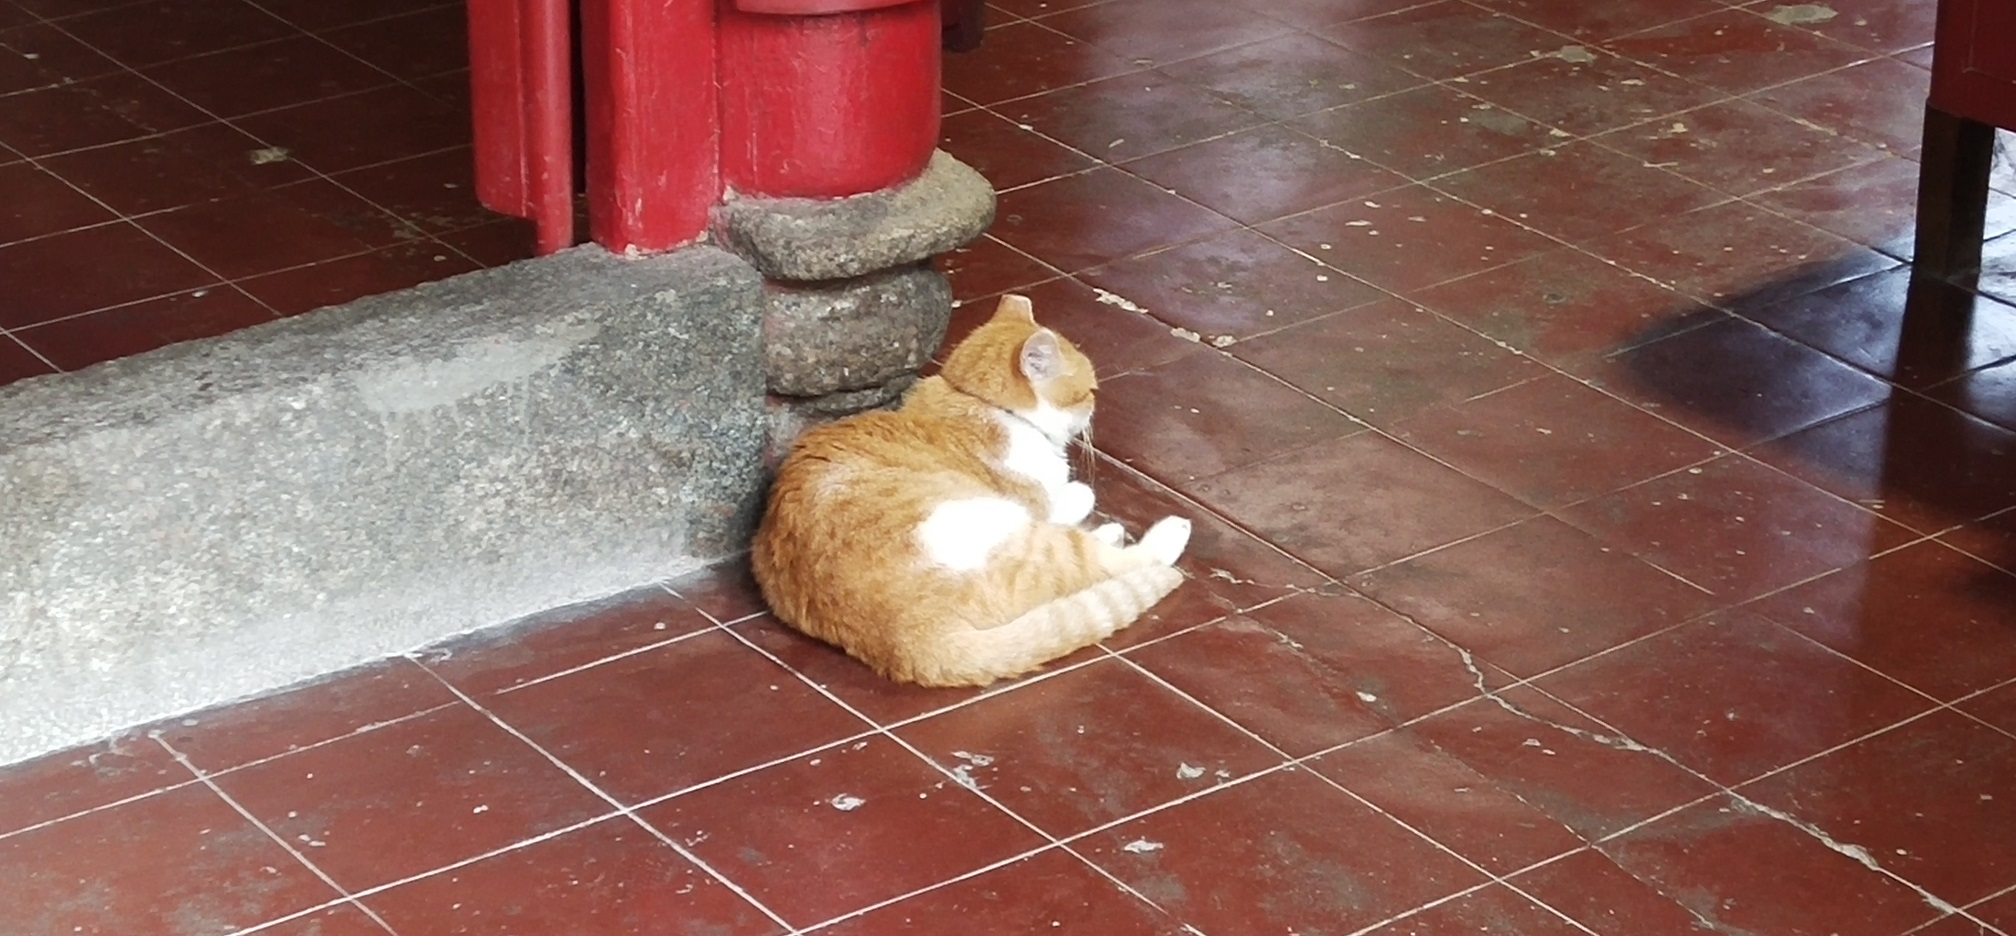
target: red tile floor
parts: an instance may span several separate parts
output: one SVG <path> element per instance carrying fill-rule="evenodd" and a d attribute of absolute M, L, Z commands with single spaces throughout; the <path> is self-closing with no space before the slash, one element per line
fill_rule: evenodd
<path fill-rule="evenodd" d="M 525 256 L 530 242 L 521 224 L 483 211 L 473 200 L 468 141 L 466 48 L 461 5 L 416 0 L 0 0 L 0 382 L 91 364 Z"/>
<path fill-rule="evenodd" d="M 992 234 L 947 260 L 970 323 L 1001 290 L 1023 290 L 1105 368 L 1094 482 L 1107 512 L 1136 525 L 1171 512 L 1198 520 L 1187 585 L 1146 621 L 1034 677 L 981 694 L 897 688 L 770 620 L 733 565 L 0 771 L 0 900 L 9 934 L 938 934 L 1905 934 L 2016 934 L 2016 233 L 2016 176 L 2001 166 L 1979 291 L 1910 282 L 1910 220 L 1932 3 L 1901 0 L 1726 6 L 1713 0 L 1000 0 L 984 49 L 946 63 L 946 146 L 1004 189 Z M 520 255 L 522 231 L 469 203 L 454 9 L 386 0 L 156 0 L 93 13 L 94 0 L 0 0 L 4 69 L 0 222 L 6 377 L 67 367 Z"/>

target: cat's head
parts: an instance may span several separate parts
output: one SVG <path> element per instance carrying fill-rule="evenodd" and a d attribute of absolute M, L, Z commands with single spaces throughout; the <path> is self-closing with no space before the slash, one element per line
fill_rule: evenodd
<path fill-rule="evenodd" d="M 941 370 L 942 377 L 955 388 L 1028 419 L 1059 444 L 1085 432 L 1091 420 L 1097 383 L 1092 362 L 1067 339 L 1036 322 L 1030 300 L 1018 295 L 1003 295 L 992 317 L 952 349 Z"/>

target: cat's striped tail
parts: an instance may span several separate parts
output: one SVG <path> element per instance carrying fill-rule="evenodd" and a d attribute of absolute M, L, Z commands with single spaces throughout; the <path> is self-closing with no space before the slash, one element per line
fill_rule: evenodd
<path fill-rule="evenodd" d="M 1134 622 L 1138 617 L 1177 588 L 1183 580 L 1183 573 L 1171 566 L 1155 564 L 1136 568 L 1039 606 L 1002 625 L 989 628 L 958 629 L 946 634 L 934 673 L 919 673 L 921 683 L 943 686 L 978 686 L 1025 673 L 1050 661 L 1097 642 Z"/>

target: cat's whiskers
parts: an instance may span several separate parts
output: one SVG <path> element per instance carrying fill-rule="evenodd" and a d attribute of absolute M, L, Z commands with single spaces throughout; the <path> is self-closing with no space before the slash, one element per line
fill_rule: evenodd
<path fill-rule="evenodd" d="M 1093 442 L 1093 430 L 1089 424 L 1083 431 L 1072 439 L 1070 446 L 1074 451 L 1077 477 L 1088 485 L 1092 485 L 1097 472 L 1098 458 Z"/>

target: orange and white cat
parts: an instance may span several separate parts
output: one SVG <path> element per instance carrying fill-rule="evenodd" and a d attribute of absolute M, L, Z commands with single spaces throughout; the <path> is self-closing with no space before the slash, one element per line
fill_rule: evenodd
<path fill-rule="evenodd" d="M 940 373 L 917 383 L 898 410 L 863 413 L 805 432 L 782 464 L 752 550 L 753 572 L 773 613 L 790 626 L 843 649 L 890 679 L 930 686 L 978 686 L 1026 672 L 1126 627 L 1183 581 L 1175 564 L 1191 536 L 1188 519 L 1165 517 L 1129 546 L 1118 524 L 1082 529 L 1095 501 L 1090 486 L 1071 480 L 1067 447 L 1090 427 L 1096 382 L 1091 362 L 1067 340 L 1036 322 L 1026 297 L 1005 296 L 991 318 L 951 350 Z"/>

